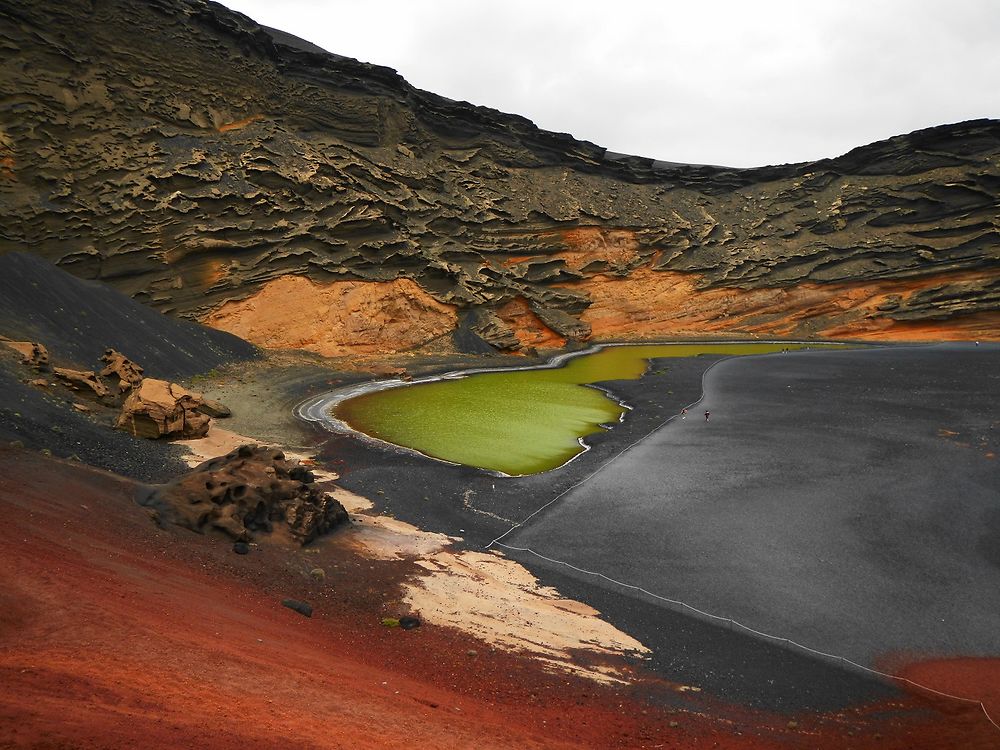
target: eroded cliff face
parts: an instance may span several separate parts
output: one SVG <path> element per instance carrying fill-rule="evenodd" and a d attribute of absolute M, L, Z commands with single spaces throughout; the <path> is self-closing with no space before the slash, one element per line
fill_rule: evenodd
<path fill-rule="evenodd" d="M 269 281 L 247 298 L 224 303 L 204 318 L 206 324 L 269 348 L 293 348 L 309 350 L 327 356 L 390 353 L 419 347 L 451 332 L 456 327 L 457 315 L 454 306 L 438 302 L 411 279 L 401 278 L 386 282 L 365 282 L 349 281 L 315 282 L 305 277 L 289 275 Z"/>
<path fill-rule="evenodd" d="M 213 4 L 194 0 L 117 0 L 71 3 L 0 0 L 0 98 L 0 200 L 4 206 L 0 250 L 31 249 L 81 277 L 101 279 L 164 311 L 206 321 L 266 346 L 307 348 L 324 353 L 387 352 L 422 345 L 460 327 L 499 348 L 550 347 L 575 339 L 740 333 L 886 338 L 1000 338 L 1000 122 L 984 120 L 933 128 L 860 148 L 833 160 L 748 170 L 672 164 L 609 153 L 592 144 L 539 130 L 525 119 L 416 91 L 391 70 L 324 53 Z"/>

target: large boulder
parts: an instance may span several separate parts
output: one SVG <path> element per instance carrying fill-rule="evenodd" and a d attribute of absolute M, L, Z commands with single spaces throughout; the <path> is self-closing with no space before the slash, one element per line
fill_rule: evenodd
<path fill-rule="evenodd" d="M 154 439 L 162 437 L 184 439 L 203 437 L 208 432 L 211 420 L 201 409 L 205 400 L 198 394 L 188 391 L 178 384 L 159 379 L 145 378 L 131 392 L 125 401 L 115 426 L 135 436 Z"/>
<path fill-rule="evenodd" d="M 260 534 L 283 533 L 304 544 L 348 520 L 348 513 L 338 501 L 315 486 L 312 474 L 294 460 L 288 460 L 280 450 L 246 444 L 226 455 L 209 460 L 173 482 L 155 488 L 142 502 L 156 509 L 160 519 L 203 533 L 207 530 L 218 530 L 237 541 L 247 541 Z"/>

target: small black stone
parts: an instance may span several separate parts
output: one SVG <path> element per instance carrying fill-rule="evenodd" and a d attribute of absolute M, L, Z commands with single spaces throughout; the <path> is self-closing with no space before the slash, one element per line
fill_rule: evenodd
<path fill-rule="evenodd" d="M 233 550 L 236 554 L 245 555 L 250 552 L 250 548 L 249 544 L 245 542 L 240 541 L 233 544 Z"/>
<path fill-rule="evenodd" d="M 306 617 L 311 617 L 313 610 L 312 606 L 308 603 L 292 599 L 282 599 L 282 605 Z"/>
<path fill-rule="evenodd" d="M 421 621 L 417 617 L 411 616 L 406 616 L 399 618 L 399 626 L 403 629 L 408 630 L 416 628 L 421 625 Z"/>

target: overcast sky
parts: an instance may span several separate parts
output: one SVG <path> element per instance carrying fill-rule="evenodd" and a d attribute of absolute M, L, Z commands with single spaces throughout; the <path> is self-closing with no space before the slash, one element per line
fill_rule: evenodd
<path fill-rule="evenodd" d="M 697 0 L 670 1 L 503 0 L 224 0 L 224 4 L 266 25 L 292 33 L 335 53 L 394 68 L 414 86 L 446 96 L 526 116 L 542 128 L 568 133 L 616 151 L 673 161 L 748 166 L 800 161 L 839 155 L 856 146 L 923 127 L 981 117 L 1000 118 L 1000 2 L 993 0 Z"/>

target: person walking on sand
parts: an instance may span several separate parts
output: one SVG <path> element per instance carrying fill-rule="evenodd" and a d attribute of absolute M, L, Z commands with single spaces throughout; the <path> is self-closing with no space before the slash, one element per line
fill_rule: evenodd
<path fill-rule="evenodd" d="M 709 411 L 705 411 L 704 413 L 706 422 L 709 421 L 710 413 Z"/>

